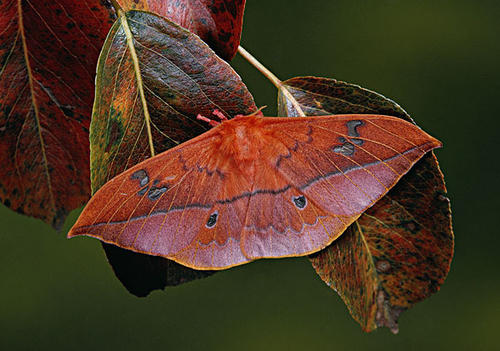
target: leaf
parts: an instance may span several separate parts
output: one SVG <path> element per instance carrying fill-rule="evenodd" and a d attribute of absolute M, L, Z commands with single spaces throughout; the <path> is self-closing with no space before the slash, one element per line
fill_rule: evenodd
<path fill-rule="evenodd" d="M 0 198 L 5 205 L 18 212 L 41 219 L 58 229 L 62 224 L 68 212 L 84 204 L 89 199 L 88 132 L 94 88 L 94 73 L 100 48 L 110 27 L 114 13 L 97 0 L 87 0 L 79 2 L 61 0 L 57 2 L 33 1 L 0 1 L 0 162 L 2 166 L 0 172 Z"/>
<path fill-rule="evenodd" d="M 132 251 L 122 249 L 116 246 L 108 244 L 104 244 L 105 251 L 108 259 L 116 275 L 129 292 L 139 297 L 144 297 L 154 290 L 159 289 L 163 289 L 167 286 L 174 286 L 197 279 L 206 277 L 216 272 L 213 271 L 201 271 L 188 268 L 175 262 L 161 257 L 139 254 Z"/>
<path fill-rule="evenodd" d="M 163 16 L 196 34 L 203 40 L 222 58 L 229 61 L 234 57 L 239 46 L 243 22 L 243 17 L 246 0 L 119 0 L 120 4 L 127 9 L 146 10 L 157 14 Z"/>
<path fill-rule="evenodd" d="M 154 14 L 140 11 L 130 11 L 116 21 L 111 29 L 99 59 L 95 100 L 90 134 L 91 150 L 91 174 L 93 193 L 114 176 L 141 161 L 204 132 L 210 128 L 207 123 L 195 119 L 198 114 L 210 115 L 216 108 L 229 117 L 239 114 L 249 114 L 255 111 L 256 107 L 252 97 L 240 78 L 228 64 L 216 56 L 214 52 L 196 36 L 179 26 Z"/>
<path fill-rule="evenodd" d="M 385 325 L 395 334 L 398 330 L 397 320 L 400 313 L 438 290 L 448 273 L 453 253 L 453 237 L 450 206 L 442 174 L 433 153 L 429 153 L 416 164 L 387 195 L 370 208 L 336 241 L 320 252 L 310 257 L 312 264 L 322 279 L 340 295 L 348 307 L 354 319 L 368 332 Z M 395 116 L 412 121 L 406 112 L 397 104 L 383 96 L 355 85 L 324 78 L 308 77 L 292 78 L 282 84 L 293 95 L 306 115 L 314 115 L 354 113 L 375 113 Z M 280 92 L 279 99 L 280 114 L 297 115 L 297 107 Z"/>
<path fill-rule="evenodd" d="M 130 11 L 119 18 L 113 26 L 103 47 L 98 66 L 96 94 L 90 134 L 91 152 L 91 176 L 93 193 L 113 177 L 139 162 L 208 130 L 208 125 L 196 119 L 197 114 L 210 115 L 215 108 L 231 117 L 240 113 L 248 114 L 256 110 L 253 98 L 234 70 L 197 37 L 181 27 L 156 15 L 139 11 Z M 148 287 L 132 278 L 136 273 L 152 277 L 147 284 L 151 287 L 163 287 L 167 285 L 174 285 L 205 273 L 179 273 L 178 266 L 166 260 L 159 259 L 151 266 L 151 258 L 146 255 L 131 253 L 104 245 L 108 257 L 117 275 L 130 291 L 147 291 Z M 135 263 L 121 264 L 129 258 L 117 258 L 119 250 L 127 257 L 134 257 Z M 168 269 L 167 275 L 180 278 L 174 281 L 165 278 L 164 274 L 154 274 Z"/>

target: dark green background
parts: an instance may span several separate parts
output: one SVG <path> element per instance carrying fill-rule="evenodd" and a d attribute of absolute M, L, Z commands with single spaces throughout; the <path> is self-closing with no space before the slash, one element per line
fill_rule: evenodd
<path fill-rule="evenodd" d="M 500 287 L 497 256 L 500 234 L 495 224 L 498 219 L 498 157 L 500 74 L 499 66 L 500 2 L 460 0 L 405 1 L 317 0 L 248 0 L 242 44 L 282 79 L 303 75 L 330 77 L 362 85 L 397 101 L 411 114 L 421 127 L 444 142 L 444 148 L 436 151 L 448 185 L 453 208 L 456 250 L 450 274 L 440 292 L 406 312 L 400 318 L 400 334 L 396 336 L 383 329 L 366 335 L 352 319 L 340 298 L 319 279 L 306 258 L 260 261 L 220 273 L 212 277 L 155 293 L 142 300 L 127 293 L 114 276 L 97 241 L 89 238 L 67 240 L 63 237 L 79 213 L 72 214 L 59 235 L 40 221 L 15 214 L 2 206 L 0 210 L 0 350 L 34 349 L 207 350 L 245 350 L 258 349 L 291 350 L 314 349 L 350 350 L 497 350 L 500 321 Z M 233 62 L 255 96 L 258 105 L 268 105 L 267 114 L 275 114 L 275 89 L 255 70 L 238 56 Z"/>

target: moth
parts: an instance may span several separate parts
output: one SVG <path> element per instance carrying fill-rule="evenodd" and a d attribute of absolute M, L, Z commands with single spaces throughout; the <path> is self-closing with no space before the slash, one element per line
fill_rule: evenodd
<path fill-rule="evenodd" d="M 202 270 L 224 269 L 258 259 L 308 255 L 322 249 L 339 237 L 346 228 L 379 199 L 427 152 L 441 146 L 440 142 L 413 124 L 398 118 L 380 115 L 338 115 L 296 118 L 264 117 L 259 115 L 241 116 L 229 120 L 217 112 L 221 122 L 206 119 L 214 128 L 197 137 L 142 162 L 113 178 L 96 192 L 69 233 L 69 238 L 84 234 L 135 252 L 165 257 L 192 268 Z"/>

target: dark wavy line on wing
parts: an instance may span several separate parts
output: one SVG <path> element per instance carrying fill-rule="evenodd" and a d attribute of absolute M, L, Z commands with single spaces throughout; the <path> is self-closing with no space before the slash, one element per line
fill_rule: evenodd
<path fill-rule="evenodd" d="M 288 185 L 284 187 L 276 190 L 270 189 L 262 189 L 251 192 L 246 192 L 228 199 L 218 200 L 213 203 L 209 203 L 205 204 L 201 203 L 192 203 L 185 206 L 172 206 L 169 211 L 162 210 L 156 211 L 149 214 L 130 218 L 129 220 L 106 222 L 96 223 L 90 226 L 81 227 L 81 229 L 111 224 L 119 224 L 142 219 L 152 216 L 170 213 L 176 211 L 182 211 L 186 209 L 196 208 L 201 209 L 211 209 L 214 205 L 221 204 L 230 204 L 238 200 L 255 196 L 261 194 L 270 194 L 275 195 L 283 193 L 290 189 L 292 185 Z M 420 148 L 424 154 L 425 146 L 431 143 L 430 142 L 408 150 L 402 153 L 383 160 L 365 164 L 361 166 L 352 166 L 347 168 L 341 172 L 337 170 L 316 177 L 310 180 L 306 183 L 298 187 L 299 190 L 303 190 L 320 180 L 338 174 L 343 174 L 374 165 L 389 161 Z"/>
<path fill-rule="evenodd" d="M 359 166 L 359 165 L 348 167 L 344 170 L 340 171 L 333 171 L 313 178 L 303 185 L 299 186 L 300 191 L 301 190 L 305 189 L 313 184 L 319 180 L 324 179 L 337 174 L 345 174 L 356 170 L 361 169 L 390 161 L 414 151 L 418 149 L 423 153 L 426 153 L 425 148 L 428 144 L 432 144 L 429 142 L 424 144 L 407 150 L 403 152 L 383 160 L 367 163 L 363 165 Z"/>

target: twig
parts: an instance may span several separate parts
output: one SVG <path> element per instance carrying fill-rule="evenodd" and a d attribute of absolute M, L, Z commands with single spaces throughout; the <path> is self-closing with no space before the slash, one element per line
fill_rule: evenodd
<path fill-rule="evenodd" d="M 239 46 L 238 49 L 239 54 L 262 73 L 265 77 L 269 79 L 273 85 L 275 85 L 278 90 L 283 93 L 287 101 L 291 102 L 293 106 L 297 112 L 299 116 L 305 117 L 306 116 L 297 100 L 293 96 L 286 86 L 268 69 L 246 50 L 241 46 Z"/>

